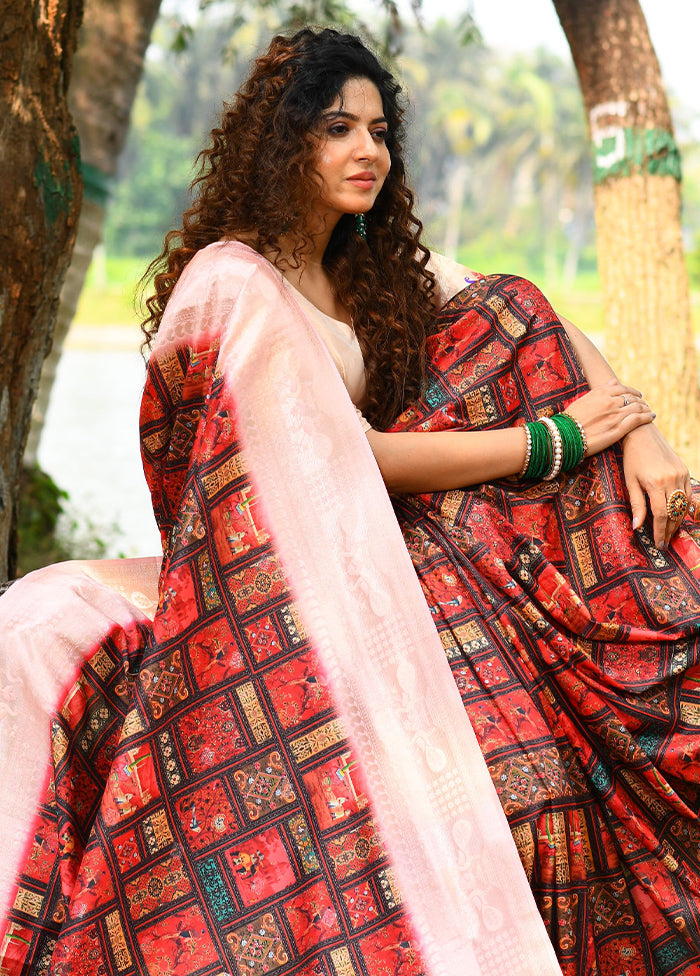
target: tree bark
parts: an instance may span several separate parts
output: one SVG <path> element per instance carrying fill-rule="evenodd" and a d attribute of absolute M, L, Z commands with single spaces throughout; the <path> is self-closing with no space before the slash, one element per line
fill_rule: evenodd
<path fill-rule="evenodd" d="M 84 19 L 79 36 L 68 99 L 71 112 L 79 133 L 85 198 L 72 259 L 63 287 L 51 351 L 44 362 L 25 453 L 25 463 L 35 462 L 57 368 L 65 340 L 74 316 L 94 250 L 101 240 L 110 184 L 115 175 L 118 161 L 126 140 L 133 102 L 143 71 L 144 56 L 162 0 L 87 0 Z"/>
<path fill-rule="evenodd" d="M 51 340 L 60 289 L 71 254 L 82 195 L 82 186 L 78 167 L 79 143 L 67 109 L 66 97 L 82 8 L 81 0 L 6 0 L 3 7 L 0 37 L 0 207 L 3 217 L 0 223 L 0 580 L 13 573 L 16 556 L 16 512 L 20 466 L 41 365 Z"/>
<path fill-rule="evenodd" d="M 696 435 L 699 420 L 698 369 L 691 324 L 688 281 L 683 255 L 680 216 L 680 158 L 659 66 L 638 0 L 552 0 L 572 51 L 583 95 L 593 147 L 598 257 L 606 328 L 605 351 L 625 382 L 640 387 L 656 412 L 665 435 L 695 471 L 700 470 L 700 451 Z"/>

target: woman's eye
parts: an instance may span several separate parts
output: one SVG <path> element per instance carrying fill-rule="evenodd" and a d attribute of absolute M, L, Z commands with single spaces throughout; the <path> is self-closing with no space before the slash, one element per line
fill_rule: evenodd
<path fill-rule="evenodd" d="M 374 130 L 372 134 L 375 139 L 382 142 L 386 142 L 388 135 L 388 130 L 384 129 Z"/>
<path fill-rule="evenodd" d="M 347 125 L 343 123 L 336 123 L 330 126 L 328 131 L 330 135 L 341 135 L 345 134 L 348 130 Z"/>

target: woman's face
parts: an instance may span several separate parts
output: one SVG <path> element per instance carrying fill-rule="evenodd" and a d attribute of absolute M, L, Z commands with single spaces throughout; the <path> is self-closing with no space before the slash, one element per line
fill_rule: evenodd
<path fill-rule="evenodd" d="M 364 78 L 351 78 L 344 85 L 339 96 L 323 114 L 321 120 L 319 146 L 315 163 L 315 168 L 320 189 L 319 196 L 313 209 L 320 215 L 335 223 L 345 213 L 363 213 L 371 209 L 390 170 L 390 157 L 386 142 L 388 128 L 379 91 L 372 82 Z"/>

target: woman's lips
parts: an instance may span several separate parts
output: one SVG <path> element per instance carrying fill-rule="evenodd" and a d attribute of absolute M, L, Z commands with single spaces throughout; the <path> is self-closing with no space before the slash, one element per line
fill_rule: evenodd
<path fill-rule="evenodd" d="M 364 190 L 372 189 L 376 180 L 375 174 L 368 172 L 363 172 L 354 175 L 348 178 L 348 182 L 349 182 L 361 189 L 366 189 Z"/>

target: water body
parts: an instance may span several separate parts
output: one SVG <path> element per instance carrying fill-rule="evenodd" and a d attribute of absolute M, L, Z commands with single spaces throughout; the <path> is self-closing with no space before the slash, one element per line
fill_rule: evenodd
<path fill-rule="evenodd" d="M 60 361 L 39 451 L 39 463 L 70 496 L 68 518 L 79 522 L 78 536 L 95 536 L 105 541 L 108 556 L 145 556 L 160 552 L 160 542 L 139 456 L 138 410 L 145 377 L 144 362 L 138 350 L 138 337 L 129 330 L 100 328 L 99 333 L 81 328 L 72 331 Z M 78 551 L 76 555 L 90 554 L 89 542 L 84 541 L 85 553 Z"/>

